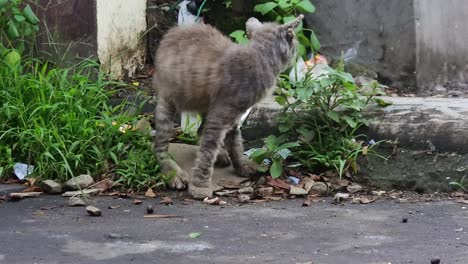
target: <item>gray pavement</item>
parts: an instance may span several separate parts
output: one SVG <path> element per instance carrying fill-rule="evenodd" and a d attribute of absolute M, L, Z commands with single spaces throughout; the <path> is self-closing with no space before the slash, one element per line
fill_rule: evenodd
<path fill-rule="evenodd" d="M 35 263 L 39 264 L 70 263 L 288 263 L 339 264 L 430 263 L 432 258 L 440 258 L 442 263 L 468 263 L 468 208 L 449 200 L 430 203 L 400 204 L 389 200 L 379 200 L 371 204 L 363 205 L 346 204 L 333 206 L 328 199 L 303 208 L 301 199 L 245 205 L 240 206 L 235 200 L 228 200 L 228 204 L 221 207 L 195 202 L 184 204 L 183 193 L 170 193 L 175 197 L 173 206 L 160 205 L 158 199 L 145 199 L 141 205 L 133 205 L 131 199 L 116 199 L 109 197 L 92 197 L 89 203 L 98 207 L 103 211 L 103 217 L 91 217 L 87 215 L 84 207 L 68 207 L 66 199 L 59 196 L 47 196 L 0 204 L 0 263 Z M 159 219 L 143 218 L 148 204 L 154 205 L 155 214 L 172 214 L 183 218 Z M 195 240 L 188 237 L 192 232 L 200 232 L 201 236 Z M 121 207 L 108 210 L 109 205 Z M 402 223 L 402 218 L 408 218 L 408 223 Z"/>

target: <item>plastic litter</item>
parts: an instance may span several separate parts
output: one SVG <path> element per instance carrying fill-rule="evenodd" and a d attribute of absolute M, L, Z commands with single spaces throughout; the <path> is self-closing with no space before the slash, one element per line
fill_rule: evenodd
<path fill-rule="evenodd" d="M 35 166 L 22 163 L 16 163 L 14 166 L 14 172 L 18 179 L 22 180 L 26 178 L 26 176 L 32 173 L 34 169 L 34 167 Z"/>
<path fill-rule="evenodd" d="M 288 176 L 288 180 L 289 179 L 291 180 L 293 185 L 298 185 L 300 181 L 300 179 L 296 177 L 292 176 Z"/>

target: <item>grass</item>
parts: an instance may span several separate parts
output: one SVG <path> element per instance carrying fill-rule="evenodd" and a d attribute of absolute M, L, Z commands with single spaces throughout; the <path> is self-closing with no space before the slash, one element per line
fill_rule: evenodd
<path fill-rule="evenodd" d="M 34 59 L 22 59 L 16 62 L 0 60 L 0 133 L 0 177 L 10 176 L 15 161 L 36 166 L 31 177 L 42 179 L 51 179 L 62 182 L 82 173 L 88 173 L 97 178 L 103 175 L 113 175 L 116 180 L 131 188 L 152 187 L 163 185 L 168 180 L 166 176 L 159 173 L 159 167 L 150 148 L 150 140 L 149 131 L 139 131 L 132 129 L 122 129 L 124 124 L 134 128 L 139 116 L 125 116 L 123 109 L 128 106 L 126 102 L 116 106 L 110 104 L 110 86 L 121 86 L 125 84 L 107 80 L 106 75 L 99 71 L 99 65 L 90 61 L 86 61 L 67 69 L 56 68 Z"/>

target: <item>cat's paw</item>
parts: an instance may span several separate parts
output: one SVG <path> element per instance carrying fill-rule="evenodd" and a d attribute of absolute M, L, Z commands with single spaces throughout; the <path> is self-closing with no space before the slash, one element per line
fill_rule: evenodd
<path fill-rule="evenodd" d="M 165 159 L 161 164 L 163 174 L 164 173 L 169 174 L 173 173 L 175 174 L 169 183 L 170 188 L 174 189 L 179 190 L 185 189 L 187 185 L 189 177 L 187 173 L 182 169 L 180 168 L 176 162 L 170 159 Z"/>

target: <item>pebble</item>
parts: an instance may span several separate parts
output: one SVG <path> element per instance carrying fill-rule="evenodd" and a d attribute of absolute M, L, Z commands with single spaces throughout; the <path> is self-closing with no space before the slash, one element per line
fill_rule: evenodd
<path fill-rule="evenodd" d="M 438 258 L 434 259 L 431 259 L 431 264 L 440 264 L 441 262 L 442 261 Z"/>
<path fill-rule="evenodd" d="M 324 194 L 328 191 L 328 187 L 325 183 L 321 182 L 317 182 L 313 184 L 310 190 L 310 193 L 317 194 Z"/>
<path fill-rule="evenodd" d="M 244 194 L 240 194 L 238 198 L 240 203 L 246 203 L 250 202 L 250 198 L 251 200 L 250 196 Z"/>
<path fill-rule="evenodd" d="M 348 185 L 346 188 L 348 192 L 354 194 L 352 193 L 356 193 L 362 191 L 363 187 L 361 185 L 357 184 L 351 184 L 353 185 Z"/>
<path fill-rule="evenodd" d="M 62 185 L 52 180 L 46 180 L 41 183 L 41 187 L 42 187 L 45 193 L 50 194 L 58 194 L 62 193 Z"/>
<path fill-rule="evenodd" d="M 148 205 L 146 209 L 147 213 L 149 214 L 153 214 L 154 213 L 154 209 L 152 205 Z"/>
<path fill-rule="evenodd" d="M 408 222 L 408 218 L 402 218 L 401 222 L 403 223 L 407 223 Z"/>
<path fill-rule="evenodd" d="M 86 188 L 95 182 L 94 181 L 94 180 L 90 175 L 86 174 L 82 174 L 82 175 L 75 177 L 72 178 L 66 182 L 65 183 L 65 187 L 67 187 L 69 189 L 76 190 L 80 190 Z"/>
<path fill-rule="evenodd" d="M 71 206 L 85 206 L 86 204 L 86 202 L 82 199 L 79 197 L 70 197 L 68 203 Z"/>
<path fill-rule="evenodd" d="M 91 216 L 98 217 L 102 216 L 102 212 L 99 208 L 92 206 L 87 206 L 86 209 L 87 213 Z"/>

